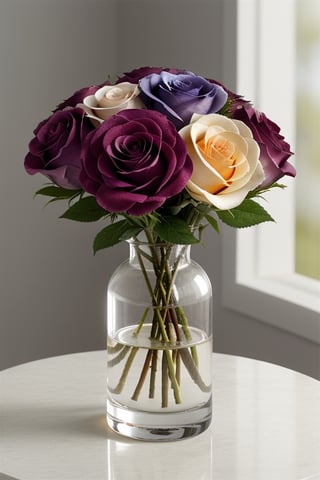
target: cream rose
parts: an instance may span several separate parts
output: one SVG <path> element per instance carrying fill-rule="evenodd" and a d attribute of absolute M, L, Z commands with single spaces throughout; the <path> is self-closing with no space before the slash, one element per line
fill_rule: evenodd
<path fill-rule="evenodd" d="M 137 109 L 144 108 L 144 105 L 138 96 L 139 94 L 139 90 L 138 85 L 127 82 L 123 82 L 115 85 L 107 85 L 100 88 L 95 93 L 84 98 L 82 107 L 95 124 L 99 124 L 111 116 L 125 109 Z"/>
<path fill-rule="evenodd" d="M 194 199 L 214 206 L 222 210 L 227 210 L 238 206 L 245 198 L 248 193 L 262 183 L 264 179 L 264 173 L 259 158 L 260 152 L 258 144 L 253 138 L 251 131 L 242 121 L 233 120 L 219 114 L 198 115 L 194 114 L 191 119 L 191 123 L 179 131 L 187 146 L 188 153 L 193 163 L 193 173 L 186 186 L 187 191 Z"/>

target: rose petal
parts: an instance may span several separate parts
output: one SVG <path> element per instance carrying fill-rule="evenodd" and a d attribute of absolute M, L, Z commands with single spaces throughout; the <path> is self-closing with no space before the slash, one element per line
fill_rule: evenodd
<path fill-rule="evenodd" d="M 173 125 L 168 121 L 167 117 L 158 112 L 146 110 L 136 110 L 128 109 L 120 112 L 106 120 L 94 131 L 88 136 L 83 149 L 83 171 L 80 177 L 82 185 L 96 195 L 97 201 L 106 211 L 126 212 L 132 215 L 143 215 L 157 209 L 169 198 L 181 192 L 189 179 L 192 171 L 192 161 L 187 155 L 185 144 Z"/>
<path fill-rule="evenodd" d="M 201 116 L 195 114 L 192 118 L 192 123 L 180 130 L 180 134 L 184 140 L 193 163 L 193 174 L 185 187 L 191 196 L 197 200 L 213 205 L 221 210 L 233 208 L 241 203 L 250 191 L 258 186 L 258 182 L 262 182 L 264 178 L 263 170 L 259 160 L 260 150 L 250 131 L 246 125 L 241 122 L 233 120 L 218 114 L 212 114 Z"/>

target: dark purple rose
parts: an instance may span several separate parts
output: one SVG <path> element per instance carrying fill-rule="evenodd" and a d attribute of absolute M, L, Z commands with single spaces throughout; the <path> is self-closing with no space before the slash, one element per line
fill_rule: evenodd
<path fill-rule="evenodd" d="M 237 94 L 230 90 L 224 85 L 216 80 L 208 78 L 207 79 L 209 82 L 214 84 L 219 85 L 227 92 L 228 96 L 228 100 L 229 104 L 228 108 L 228 112 L 227 116 L 233 116 L 233 112 L 238 108 L 245 105 L 251 105 L 251 103 L 242 96 Z"/>
<path fill-rule="evenodd" d="M 81 104 L 82 103 L 84 98 L 89 95 L 93 95 L 102 85 L 100 86 L 95 86 L 85 87 L 80 89 L 75 92 L 67 99 L 60 103 L 54 111 L 61 110 L 67 107 L 76 107 L 77 104 Z"/>
<path fill-rule="evenodd" d="M 185 144 L 172 123 L 163 115 L 158 112 L 141 109 L 129 109 L 120 112 L 106 120 L 86 138 L 82 156 L 83 168 L 80 178 L 83 187 L 87 192 L 96 196 L 97 203 L 106 210 L 112 212 L 126 212 L 135 216 L 146 214 L 158 208 L 169 198 L 181 192 L 192 174 L 192 162 L 187 153 Z"/>
<path fill-rule="evenodd" d="M 219 85 L 210 83 L 203 77 L 197 76 L 192 73 L 174 74 L 162 71 L 160 74 L 151 74 L 143 78 L 139 81 L 139 85 L 141 92 L 140 96 L 146 107 L 160 112 L 164 114 L 173 122 L 177 129 L 179 129 L 188 124 L 191 118 L 194 113 L 202 114 L 216 113 L 224 106 L 227 100 L 228 96 L 225 90 Z"/>
<path fill-rule="evenodd" d="M 280 132 L 280 127 L 272 121 L 263 113 L 256 110 L 252 107 L 248 105 L 241 105 L 233 113 L 233 118 L 243 121 L 251 130 L 254 138 L 260 146 L 260 160 L 264 170 L 265 175 L 265 179 L 261 186 L 267 187 L 286 175 L 294 177 L 296 174 L 295 168 L 287 161 L 292 154 L 290 150 L 290 146 L 284 139 Z"/>
<path fill-rule="evenodd" d="M 131 83 L 136 84 L 144 77 L 153 73 L 157 73 L 158 74 L 163 71 L 169 72 L 174 74 L 183 73 L 186 71 L 182 70 L 176 69 L 157 67 L 153 67 L 145 66 L 147 67 L 142 67 L 138 68 L 126 73 L 118 79 L 116 83 L 126 82 L 130 82 Z"/>
<path fill-rule="evenodd" d="M 29 144 L 29 153 L 26 155 L 24 165 L 27 172 L 32 175 L 37 173 L 41 173 L 47 177 L 54 183 L 59 186 L 69 189 L 80 188 L 79 176 L 81 168 L 80 152 L 82 143 L 85 137 L 93 127 L 89 121 L 85 118 L 85 113 L 79 108 L 70 108 L 53 113 L 50 117 L 42 121 L 34 131 L 34 137 Z"/>

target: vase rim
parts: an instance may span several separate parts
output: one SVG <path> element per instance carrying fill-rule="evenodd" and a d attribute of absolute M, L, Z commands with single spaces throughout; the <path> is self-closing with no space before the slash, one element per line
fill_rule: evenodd
<path fill-rule="evenodd" d="M 159 247 L 164 246 L 168 246 L 187 247 L 192 245 L 190 244 L 183 244 L 177 243 L 161 240 L 153 242 L 146 240 L 141 240 L 132 237 L 132 238 L 126 240 L 126 242 L 130 245 L 138 245 L 142 246 L 144 245 L 146 246 L 151 245 Z"/>

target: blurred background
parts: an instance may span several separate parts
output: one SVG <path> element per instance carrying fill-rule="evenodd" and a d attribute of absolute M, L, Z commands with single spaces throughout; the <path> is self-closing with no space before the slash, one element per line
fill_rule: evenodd
<path fill-rule="evenodd" d="M 297 131 L 296 148 L 297 169 L 299 173 L 297 177 L 296 204 L 296 271 L 320 281 L 320 200 L 319 196 L 320 174 L 320 3 L 316 0 L 297 0 L 297 120 L 296 133 Z"/>

